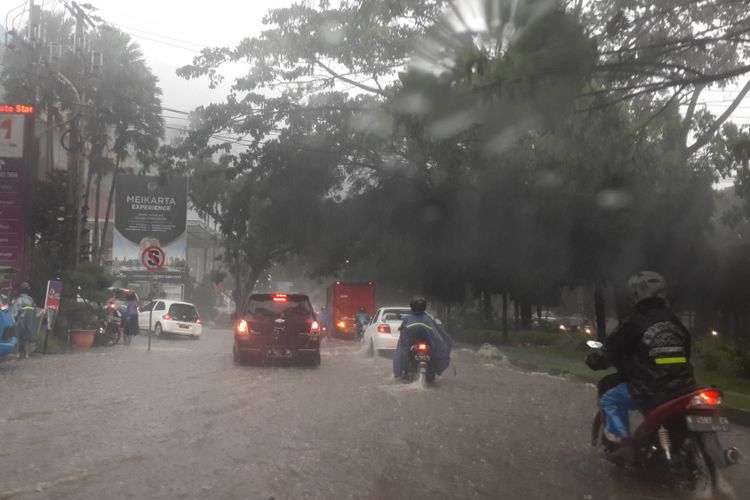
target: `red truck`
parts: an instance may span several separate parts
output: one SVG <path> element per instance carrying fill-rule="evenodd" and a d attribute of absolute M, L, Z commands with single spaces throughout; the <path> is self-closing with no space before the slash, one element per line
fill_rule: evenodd
<path fill-rule="evenodd" d="M 376 310 L 375 287 L 372 282 L 360 283 L 345 283 L 337 281 L 327 288 L 327 306 L 332 315 L 334 331 L 334 335 L 347 336 L 355 336 L 355 316 L 363 305 L 368 315 L 372 318 Z"/>

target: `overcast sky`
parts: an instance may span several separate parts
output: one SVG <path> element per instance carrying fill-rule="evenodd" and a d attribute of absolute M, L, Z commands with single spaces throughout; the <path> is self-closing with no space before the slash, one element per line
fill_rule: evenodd
<path fill-rule="evenodd" d="M 98 8 L 100 17 L 131 35 L 142 46 L 144 54 L 154 73 L 158 76 L 163 93 L 163 107 L 188 111 L 200 105 L 222 100 L 227 94 L 229 83 L 243 70 L 242 66 L 227 69 L 228 83 L 222 88 L 210 91 L 207 79 L 186 81 L 174 73 L 178 67 L 190 63 L 192 59 L 203 47 L 234 46 L 245 37 L 259 34 L 262 29 L 262 18 L 270 8 L 289 6 L 293 0 L 212 0 L 206 1 L 184 0 L 78 0 L 79 4 L 87 2 Z M 178 114 L 165 111 L 167 125 L 178 126 L 185 125 L 186 121 L 180 119 Z M 36 4 L 45 4 L 45 8 L 52 6 L 59 10 L 61 2 L 36 0 Z M 0 0 L 0 4 L 11 4 L 11 8 L 20 2 L 16 0 Z M 1 7 L 0 12 L 10 10 Z"/>
<path fill-rule="evenodd" d="M 288 6 L 293 0 L 211 0 L 207 1 L 187 0 L 77 0 L 81 3 L 90 3 L 98 8 L 101 17 L 129 34 L 140 43 L 150 66 L 159 79 L 163 94 L 163 107 L 188 111 L 200 105 L 223 100 L 233 79 L 247 69 L 241 65 L 225 68 L 226 84 L 217 90 L 210 90 L 206 79 L 188 81 L 176 76 L 175 69 L 190 62 L 203 47 L 234 46 L 245 37 L 259 34 L 263 27 L 262 18 L 269 9 Z M 718 114 L 722 112 L 746 80 L 730 85 L 728 90 L 705 92 L 701 99 L 714 112 Z M 750 95 L 733 114 L 733 119 L 740 123 L 750 123 Z M 164 111 L 165 118 L 168 126 L 182 126 L 187 122 L 176 113 Z M 37 4 L 49 9 L 62 10 L 61 0 L 35 0 Z M 21 0 L 0 0 L 0 15 L 21 4 Z"/>

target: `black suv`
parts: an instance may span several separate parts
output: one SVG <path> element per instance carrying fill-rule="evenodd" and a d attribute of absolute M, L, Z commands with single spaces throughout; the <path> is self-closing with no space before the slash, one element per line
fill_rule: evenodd
<path fill-rule="evenodd" d="M 315 365 L 320 365 L 320 341 L 319 326 L 308 296 L 303 294 L 276 294 L 253 294 L 248 297 L 240 311 L 234 325 L 234 337 L 233 356 L 236 363 L 272 360 L 300 360 Z"/>

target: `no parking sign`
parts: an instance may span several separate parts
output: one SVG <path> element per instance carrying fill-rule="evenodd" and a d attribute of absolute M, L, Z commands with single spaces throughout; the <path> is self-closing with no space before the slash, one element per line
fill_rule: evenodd
<path fill-rule="evenodd" d="M 156 271 L 162 268 L 166 261 L 166 256 L 164 250 L 158 246 L 149 246 L 142 252 L 141 261 L 145 268 L 150 271 Z"/>

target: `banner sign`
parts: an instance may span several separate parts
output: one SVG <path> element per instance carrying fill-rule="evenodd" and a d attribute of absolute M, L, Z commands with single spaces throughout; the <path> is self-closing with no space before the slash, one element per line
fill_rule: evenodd
<path fill-rule="evenodd" d="M 173 175 L 165 177 L 119 174 L 116 181 L 115 216 L 112 257 L 114 273 L 130 280 L 143 281 L 144 270 L 149 274 L 149 279 L 168 282 L 183 282 L 186 270 L 187 252 L 187 177 Z M 153 249 L 158 249 L 158 265 L 154 263 L 155 257 L 146 259 L 144 255 L 150 257 L 157 251 Z M 145 269 L 146 263 L 151 263 L 150 272 Z"/>
<path fill-rule="evenodd" d="M 10 105 L 0 104 L 0 268 L 9 268 L 16 272 L 15 280 L 22 279 L 26 264 L 26 198 L 28 190 L 27 182 L 30 175 L 28 157 L 25 152 L 29 145 L 27 140 L 32 136 L 33 124 L 33 107 L 22 105 Z"/>
<path fill-rule="evenodd" d="M 59 281 L 53 281 L 48 281 L 44 310 L 47 316 L 47 327 L 48 331 L 53 330 L 56 317 L 60 307 L 61 293 L 62 293 L 63 283 Z M 45 353 L 46 351 L 46 345 L 47 339 L 45 339 Z"/>
<path fill-rule="evenodd" d="M 50 309 L 59 310 L 61 293 L 62 293 L 63 283 L 59 281 L 52 281 L 48 281 L 44 310 L 47 311 Z"/>

